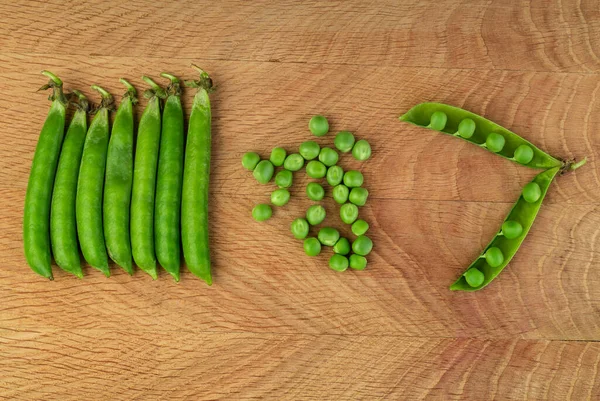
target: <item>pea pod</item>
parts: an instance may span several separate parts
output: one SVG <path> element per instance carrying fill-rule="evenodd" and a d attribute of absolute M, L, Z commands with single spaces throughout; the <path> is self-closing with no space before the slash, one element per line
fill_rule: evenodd
<path fill-rule="evenodd" d="M 533 168 L 547 169 L 564 166 L 563 162 L 544 152 L 526 140 L 509 130 L 480 116 L 460 108 L 440 103 L 422 103 L 411 108 L 408 112 L 401 116 L 400 120 L 419 126 L 456 136 L 473 143 L 505 158 Z"/>
<path fill-rule="evenodd" d="M 137 265 L 154 279 L 158 278 L 157 273 L 154 243 L 154 215 L 156 182 L 161 130 L 161 116 L 160 99 L 166 96 L 165 91 L 149 77 L 145 76 L 141 78 L 152 87 L 144 93 L 149 100 L 140 120 L 139 124 L 135 156 L 131 206 L 131 217 L 130 230 L 133 259 Z"/>
<path fill-rule="evenodd" d="M 207 73 L 195 66 L 200 74 L 200 79 L 196 81 L 186 82 L 187 86 L 194 87 L 198 89 L 193 101 L 189 122 L 184 165 L 181 217 L 181 228 L 183 252 L 187 267 L 192 273 L 205 281 L 208 285 L 212 284 L 209 244 L 208 209 L 211 146 L 211 110 L 209 92 L 212 88 L 212 81 Z"/>
<path fill-rule="evenodd" d="M 40 275 L 49 279 L 53 279 L 51 264 L 50 237 L 50 215 L 51 197 L 55 175 L 64 134 L 66 107 L 67 102 L 62 89 L 62 81 L 48 70 L 41 73 L 50 79 L 49 83 L 40 89 L 52 88 L 53 92 L 50 98 L 52 103 L 39 137 L 31 167 L 25 200 L 23 226 L 24 251 L 27 262 L 33 271 Z"/>
<path fill-rule="evenodd" d="M 133 274 L 131 243 L 130 236 L 130 209 L 133 174 L 133 159 L 134 125 L 133 106 L 137 103 L 136 90 L 127 80 L 121 78 L 120 82 L 127 87 L 118 109 L 114 121 L 108 147 L 103 206 L 103 215 L 104 231 L 107 251 L 111 259 L 128 273 Z"/>
<path fill-rule="evenodd" d="M 91 87 L 102 95 L 102 103 L 90 125 L 85 141 L 78 179 L 76 201 L 76 216 L 78 236 L 82 252 L 85 259 L 91 266 L 103 272 L 106 277 L 110 276 L 103 229 L 102 212 L 103 186 L 104 182 L 107 151 L 109 139 L 109 111 L 113 106 L 113 96 L 99 86 L 94 85 Z"/>
<path fill-rule="evenodd" d="M 554 167 L 537 175 L 529 185 L 537 189 L 533 193 L 540 191 L 535 197 L 529 198 L 526 190 L 514 205 L 504 222 L 503 229 L 491 241 L 480 256 L 469 266 L 465 272 L 450 288 L 451 290 L 468 291 L 477 291 L 489 284 L 509 263 L 518 250 L 530 229 L 537 215 L 548 188 L 559 171 L 560 167 Z"/>
<path fill-rule="evenodd" d="M 155 212 L 155 241 L 156 255 L 160 265 L 178 281 L 180 277 L 180 218 L 181 198 L 183 174 L 184 140 L 184 118 L 181 101 L 181 91 L 179 79 L 166 73 L 160 75 L 171 80 L 171 82 L 167 90 L 168 96 L 165 102 L 162 118 L 162 129 L 159 154 Z"/>
<path fill-rule="evenodd" d="M 53 189 L 50 219 L 50 229 L 52 250 L 56 264 L 64 270 L 73 274 L 80 278 L 83 277 L 77 236 L 76 219 L 76 197 L 78 176 L 87 129 L 87 115 L 89 107 L 87 99 L 81 92 L 74 90 L 73 93 L 78 97 L 77 108 L 69 125 L 61 151 Z"/>

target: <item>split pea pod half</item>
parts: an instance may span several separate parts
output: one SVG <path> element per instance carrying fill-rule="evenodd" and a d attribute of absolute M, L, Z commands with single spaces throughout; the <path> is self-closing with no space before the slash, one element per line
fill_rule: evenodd
<path fill-rule="evenodd" d="M 85 259 L 91 266 L 103 272 L 106 277 L 110 276 L 103 229 L 102 210 L 102 203 L 107 151 L 109 139 L 109 111 L 113 110 L 114 100 L 112 95 L 99 86 L 93 85 L 92 88 L 100 93 L 102 98 L 101 105 L 91 123 L 86 136 L 78 178 L 76 201 L 76 216 L 78 236 L 82 252 Z"/>
<path fill-rule="evenodd" d="M 23 226 L 24 251 L 27 263 L 33 271 L 46 278 L 53 279 L 51 265 L 50 226 L 50 216 L 51 198 L 55 175 L 64 134 L 66 108 L 67 102 L 62 89 L 63 83 L 57 76 L 48 71 L 42 71 L 42 74 L 50 79 L 49 83 L 43 86 L 41 90 L 52 88 L 53 92 L 50 98 L 52 102 L 50 108 L 39 137 L 31 167 L 25 200 Z"/>
<path fill-rule="evenodd" d="M 164 90 L 149 77 L 145 76 L 141 78 L 152 87 L 143 94 L 148 98 L 148 103 L 143 113 L 139 123 L 134 166 L 132 197 L 131 202 L 131 222 L 130 229 L 133 258 L 136 264 L 153 278 L 157 279 L 157 273 L 154 243 L 154 214 L 156 182 L 161 130 L 161 108 L 160 99 L 165 98 L 166 94 Z"/>
<path fill-rule="evenodd" d="M 137 102 L 136 90 L 126 79 L 120 79 L 121 83 L 125 85 L 126 90 L 115 116 L 108 146 L 103 206 L 103 224 L 107 251 L 111 259 L 128 273 L 133 274 L 131 243 L 130 236 L 130 209 L 133 175 L 134 118 L 133 111 L 134 106 Z"/>
<path fill-rule="evenodd" d="M 179 79 L 170 74 L 162 73 L 161 76 L 168 78 L 171 82 L 167 89 L 168 96 L 165 102 L 162 117 L 162 128 L 158 164 L 158 170 L 155 205 L 155 245 L 157 258 L 161 266 L 178 282 L 180 277 L 180 256 L 181 252 L 180 241 L 181 199 L 183 175 L 184 145 L 184 116 L 181 101 L 181 89 Z"/>
<path fill-rule="evenodd" d="M 200 78 L 196 81 L 186 82 L 187 86 L 194 87 L 198 89 L 193 101 L 189 122 L 185 154 L 182 199 L 181 222 L 181 227 L 183 251 L 186 264 L 189 270 L 208 284 L 212 284 L 211 268 L 209 246 L 208 206 L 211 146 L 211 110 L 209 92 L 212 88 L 212 81 L 208 74 L 194 65 L 200 74 Z"/>
<path fill-rule="evenodd" d="M 83 277 L 77 236 L 76 217 L 76 198 L 78 177 L 87 128 L 87 116 L 89 105 L 86 96 L 74 89 L 73 93 L 77 96 L 76 110 L 69 125 L 61 151 L 53 189 L 50 219 L 50 228 L 52 251 L 56 263 L 60 268 L 81 278 Z"/>

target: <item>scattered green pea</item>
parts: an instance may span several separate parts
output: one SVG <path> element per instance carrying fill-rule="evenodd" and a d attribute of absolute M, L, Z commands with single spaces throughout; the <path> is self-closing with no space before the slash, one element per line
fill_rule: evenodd
<path fill-rule="evenodd" d="M 306 215 L 306 219 L 310 225 L 317 225 L 323 222 L 326 216 L 326 211 L 324 207 L 320 205 L 311 205 L 307 210 Z"/>
<path fill-rule="evenodd" d="M 523 228 L 521 224 L 515 221 L 507 220 L 509 221 L 505 221 L 502 225 L 502 234 L 508 239 L 513 239 L 517 238 L 522 234 L 523 230 Z"/>
<path fill-rule="evenodd" d="M 501 265 L 504 261 L 504 256 L 502 252 L 499 248 L 495 247 L 490 247 L 486 252 L 484 256 L 486 260 L 487 263 L 493 268 L 495 268 Z"/>
<path fill-rule="evenodd" d="M 282 166 L 285 160 L 287 154 L 285 150 L 286 149 L 284 149 L 280 147 L 275 147 L 272 151 L 269 159 L 273 165 L 277 167 Z"/>
<path fill-rule="evenodd" d="M 534 182 L 530 182 L 524 186 L 522 193 L 522 195 L 526 202 L 530 203 L 534 203 L 538 201 L 540 198 L 542 193 L 541 190 L 540 186 L 536 183 Z"/>
<path fill-rule="evenodd" d="M 329 264 L 330 268 L 336 271 L 343 271 L 347 270 L 349 264 L 348 259 L 348 258 L 342 255 L 336 253 L 336 254 L 332 255 L 329 261 Z"/>
<path fill-rule="evenodd" d="M 278 172 L 275 177 L 275 184 L 280 188 L 290 188 L 293 182 L 293 175 L 291 171 L 285 169 Z"/>
<path fill-rule="evenodd" d="M 350 191 L 349 198 L 350 202 L 358 206 L 364 206 L 366 203 L 369 193 L 367 189 L 360 187 L 355 187 Z"/>
<path fill-rule="evenodd" d="M 300 155 L 306 160 L 312 160 L 318 157 L 318 156 L 320 152 L 320 147 L 318 143 L 314 141 L 306 141 L 300 145 L 299 150 Z"/>
<path fill-rule="evenodd" d="M 340 217 L 343 222 L 347 224 L 352 224 L 358 217 L 359 211 L 357 206 L 351 203 L 344 203 L 340 208 Z"/>
<path fill-rule="evenodd" d="M 349 267 L 355 270 L 363 270 L 366 268 L 367 264 L 367 259 L 363 256 L 355 254 L 352 254 L 349 258 Z"/>
<path fill-rule="evenodd" d="M 355 143 L 352 149 L 352 154 L 355 159 L 360 161 L 364 161 L 369 159 L 371 155 L 371 147 L 368 141 L 361 139 Z"/>
<path fill-rule="evenodd" d="M 465 280 L 466 280 L 468 285 L 475 288 L 481 286 L 483 283 L 485 278 L 484 273 L 479 270 L 476 268 L 471 268 L 464 273 Z"/>
<path fill-rule="evenodd" d="M 325 147 L 323 148 L 322 148 L 319 154 L 319 160 L 325 165 L 329 167 L 334 165 L 338 162 L 339 158 L 339 156 L 337 152 L 333 149 L 331 148 Z"/>
<path fill-rule="evenodd" d="M 252 213 L 253 218 L 257 221 L 264 221 L 269 219 L 272 215 L 272 210 L 269 204 L 258 204 L 253 208 Z"/>
<path fill-rule="evenodd" d="M 347 131 L 340 131 L 336 136 L 334 140 L 335 147 L 340 151 L 344 153 L 351 151 L 355 142 L 354 136 L 351 132 Z"/>
<path fill-rule="evenodd" d="M 349 191 L 348 187 L 342 184 L 341 184 L 334 187 L 332 193 L 333 199 L 339 204 L 344 204 L 348 199 L 349 195 Z"/>
<path fill-rule="evenodd" d="M 260 161 L 260 157 L 257 153 L 253 152 L 248 152 L 243 155 L 242 160 L 242 166 L 246 169 L 251 171 L 254 170 L 257 165 Z"/>
<path fill-rule="evenodd" d="M 348 239 L 344 237 L 341 237 L 336 243 L 333 248 L 334 253 L 344 255 L 346 255 L 350 253 L 351 247 L 350 243 Z"/>
<path fill-rule="evenodd" d="M 447 121 L 447 116 L 444 112 L 438 111 L 436 111 L 431 115 L 430 124 L 426 127 L 435 130 L 441 131 L 445 128 Z"/>
<path fill-rule="evenodd" d="M 287 156 L 283 164 L 284 168 L 290 171 L 297 171 L 301 169 L 303 167 L 304 163 L 304 159 L 301 155 L 297 153 L 294 153 Z"/>
<path fill-rule="evenodd" d="M 339 166 L 332 166 L 327 169 L 326 177 L 328 184 L 334 187 L 338 185 L 342 182 L 344 173 L 343 169 Z"/>
<path fill-rule="evenodd" d="M 290 196 L 290 192 L 286 189 L 282 188 L 276 190 L 271 193 L 271 203 L 276 206 L 283 206 L 289 202 Z"/>
<path fill-rule="evenodd" d="M 325 177 L 327 171 L 327 167 L 322 163 L 321 162 L 316 160 L 313 160 L 308 162 L 306 166 L 306 172 L 309 177 L 318 179 L 321 178 Z"/>
<path fill-rule="evenodd" d="M 266 160 L 261 160 L 256 166 L 253 172 L 254 177 L 259 183 L 263 184 L 267 184 L 271 179 L 274 173 L 274 166 L 270 161 Z"/>
<path fill-rule="evenodd" d="M 311 118 L 309 122 L 309 129 L 313 135 L 320 137 L 328 133 L 329 127 L 328 120 L 324 116 L 320 115 L 316 115 Z"/>
<path fill-rule="evenodd" d="M 321 250 L 321 244 L 317 238 L 313 237 L 310 237 L 305 239 L 303 245 L 305 253 L 309 256 L 316 256 L 320 254 Z"/>
<path fill-rule="evenodd" d="M 518 162 L 524 165 L 528 164 L 532 159 L 533 159 L 534 155 L 533 149 L 529 146 L 524 144 L 519 146 L 518 146 L 514 153 L 514 159 Z"/>
<path fill-rule="evenodd" d="M 359 219 L 354 222 L 351 227 L 351 230 L 354 235 L 359 236 L 363 235 L 368 231 L 369 227 L 369 225 L 365 220 Z"/>
<path fill-rule="evenodd" d="M 368 255 L 371 251 L 373 246 L 372 240 L 368 237 L 364 235 L 360 235 L 362 236 L 357 237 L 352 244 L 352 250 L 355 254 L 359 255 L 364 256 Z"/>
<path fill-rule="evenodd" d="M 339 231 L 337 229 L 329 227 L 324 227 L 319 230 L 318 237 L 319 241 L 324 245 L 329 246 L 333 246 L 336 244 L 340 237 Z"/>
<path fill-rule="evenodd" d="M 308 198 L 314 201 L 319 201 L 323 199 L 325 193 L 324 189 L 321 185 L 317 183 L 312 182 L 307 185 L 306 190 L 306 191 Z"/>
<path fill-rule="evenodd" d="M 476 124 L 473 120 L 469 118 L 465 118 L 459 123 L 458 130 L 456 134 L 461 137 L 467 139 L 472 137 L 474 133 L 476 128 Z"/>
<path fill-rule="evenodd" d="M 487 136 L 485 144 L 487 148 L 491 151 L 496 153 L 500 152 L 503 148 L 505 144 L 505 139 L 501 134 L 495 133 L 491 133 Z"/>
<path fill-rule="evenodd" d="M 350 170 L 345 173 L 343 179 L 343 184 L 350 188 L 359 187 L 363 184 L 364 178 L 361 172 L 360 172 L 356 170 Z"/>
<path fill-rule="evenodd" d="M 293 235 L 296 239 L 302 239 L 306 238 L 309 232 L 309 225 L 307 221 L 303 218 L 297 218 L 291 223 L 291 227 L 290 228 Z"/>

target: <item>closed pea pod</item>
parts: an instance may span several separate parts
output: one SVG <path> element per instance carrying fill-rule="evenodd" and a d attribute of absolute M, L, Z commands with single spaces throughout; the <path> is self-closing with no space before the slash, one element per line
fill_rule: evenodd
<path fill-rule="evenodd" d="M 125 80 L 121 79 L 127 90 L 121 101 L 115 117 L 108 146 L 103 206 L 103 219 L 106 248 L 111 259 L 128 273 L 133 274 L 131 243 L 130 236 L 130 208 L 133 177 L 133 161 L 134 123 L 133 106 L 137 103 L 136 92 L 135 88 Z"/>
<path fill-rule="evenodd" d="M 109 139 L 109 112 L 113 107 L 113 97 L 101 87 L 91 86 L 103 96 L 101 105 L 90 125 L 85 141 L 78 179 L 76 201 L 76 215 L 78 236 L 82 252 L 85 259 L 91 266 L 103 272 L 106 277 L 110 277 L 110 271 L 108 265 L 108 258 L 104 239 L 102 206 L 107 152 Z"/>
<path fill-rule="evenodd" d="M 50 98 L 52 103 L 39 137 L 31 167 L 25 199 L 23 225 L 24 252 L 28 264 L 34 272 L 46 278 L 53 279 L 51 264 L 50 237 L 50 210 L 53 185 L 61 147 L 64 135 L 66 108 L 67 102 L 62 90 L 62 81 L 55 75 L 47 71 L 42 71 L 42 74 L 49 78 L 50 82 L 41 89 L 53 88 L 53 93 Z"/>
<path fill-rule="evenodd" d="M 160 99 L 166 96 L 165 91 L 149 77 L 143 76 L 143 80 L 150 85 L 152 89 L 145 91 L 145 96 L 149 98 L 148 103 L 143 113 L 139 123 L 135 157 L 131 205 L 131 221 L 130 228 L 133 259 L 137 265 L 154 279 L 157 278 L 156 260 L 154 242 L 154 217 L 157 169 L 161 131 L 161 120 Z"/>
<path fill-rule="evenodd" d="M 76 198 L 78 174 L 87 130 L 87 123 L 88 103 L 86 98 L 80 91 L 74 91 L 78 98 L 77 108 L 69 125 L 61 151 L 52 194 L 52 201 L 50 219 L 50 227 L 52 251 L 56 264 L 64 270 L 79 277 L 83 277 L 80 258 L 76 224 Z"/>
<path fill-rule="evenodd" d="M 181 198 L 183 178 L 184 140 L 184 115 L 181 102 L 181 90 L 179 78 L 167 73 L 160 74 L 171 81 L 167 91 L 168 96 L 165 101 L 162 117 L 162 125 L 158 163 L 155 206 L 155 246 L 157 259 L 160 264 L 177 282 L 180 278 L 180 257 L 181 251 L 180 244 Z"/>

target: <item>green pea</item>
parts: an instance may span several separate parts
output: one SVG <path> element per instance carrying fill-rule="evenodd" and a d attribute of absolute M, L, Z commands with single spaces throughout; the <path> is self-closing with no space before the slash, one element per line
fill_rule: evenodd
<path fill-rule="evenodd" d="M 275 184 L 280 188 L 290 188 L 293 182 L 293 175 L 291 171 L 285 169 L 278 172 L 275 177 Z"/>
<path fill-rule="evenodd" d="M 333 248 L 334 253 L 344 255 L 346 255 L 350 253 L 351 247 L 349 240 L 347 238 L 341 237 L 336 243 Z"/>
<path fill-rule="evenodd" d="M 340 217 L 343 222 L 347 224 L 352 224 L 358 217 L 358 215 L 359 211 L 357 206 L 351 203 L 344 203 L 340 208 Z"/>
<path fill-rule="evenodd" d="M 260 161 L 260 157 L 257 153 L 253 152 L 248 152 L 243 155 L 242 160 L 242 166 L 246 169 L 251 171 L 254 170 L 257 165 Z"/>
<path fill-rule="evenodd" d="M 340 151 L 344 153 L 351 151 L 353 147 L 355 140 L 354 136 L 351 132 L 347 131 L 340 131 L 336 136 L 334 140 L 335 147 Z"/>
<path fill-rule="evenodd" d="M 303 167 L 304 163 L 304 159 L 301 155 L 297 153 L 294 153 L 289 155 L 285 158 L 284 165 L 283 163 L 284 168 L 290 171 L 297 171 L 301 169 Z"/>
<path fill-rule="evenodd" d="M 369 227 L 369 225 L 365 220 L 359 219 L 354 222 L 351 227 L 351 231 L 352 231 L 354 235 L 359 236 L 363 235 L 368 231 Z"/>
<path fill-rule="evenodd" d="M 271 197 L 271 203 L 276 206 L 283 206 L 289 202 L 290 196 L 290 192 L 286 189 L 281 188 L 283 189 L 278 189 L 272 192 Z"/>
<path fill-rule="evenodd" d="M 316 115 L 311 118 L 309 122 L 309 129 L 313 135 L 320 137 L 328 133 L 329 127 L 328 120 L 324 116 L 320 115 Z"/>
<path fill-rule="evenodd" d="M 515 150 L 514 155 L 514 159 L 518 162 L 524 165 L 528 164 L 533 158 L 534 155 L 533 150 L 530 146 L 526 145 L 521 145 Z"/>
<path fill-rule="evenodd" d="M 431 116 L 430 123 L 427 127 L 436 130 L 441 131 L 445 128 L 447 121 L 447 115 L 443 112 L 439 111 L 435 111 Z"/>
<path fill-rule="evenodd" d="M 468 285 L 474 288 L 482 285 L 484 281 L 485 277 L 483 272 L 482 272 L 476 268 L 471 268 L 464 273 L 465 280 L 466 280 Z"/>
<path fill-rule="evenodd" d="M 349 264 L 348 260 L 349 259 L 344 256 L 339 254 L 335 254 L 330 258 L 329 263 L 330 268 L 336 271 L 343 271 L 347 270 Z"/>
<path fill-rule="evenodd" d="M 501 134 L 495 133 L 491 133 L 487 136 L 486 141 L 486 145 L 489 150 L 496 153 L 500 152 L 503 148 L 505 144 L 505 139 Z"/>
<path fill-rule="evenodd" d="M 364 206 L 366 203 L 369 194 L 367 189 L 361 187 L 352 188 L 350 192 L 349 197 L 350 202 L 358 206 Z"/>
<path fill-rule="evenodd" d="M 352 249 L 354 253 L 359 255 L 364 256 L 368 255 L 371 251 L 373 246 L 372 240 L 368 237 L 364 235 L 360 235 L 352 244 Z"/>
<path fill-rule="evenodd" d="M 316 160 L 311 160 L 306 166 L 306 172 L 309 177 L 318 179 L 321 178 L 325 177 L 327 171 L 327 167 L 322 163 L 321 162 Z"/>
<path fill-rule="evenodd" d="M 321 244 L 317 238 L 313 237 L 310 237 L 305 239 L 303 245 L 305 253 L 309 256 L 316 256 L 320 254 L 321 250 Z"/>
<path fill-rule="evenodd" d="M 264 221 L 269 219 L 272 215 L 272 210 L 269 204 L 258 204 L 253 208 L 252 213 L 253 218 L 257 221 Z"/>
<path fill-rule="evenodd" d="M 340 237 L 339 231 L 337 229 L 329 227 L 324 227 L 319 230 L 318 237 L 319 241 L 324 245 L 329 246 L 333 246 L 336 244 Z"/>
<path fill-rule="evenodd" d="M 326 216 L 326 211 L 323 206 L 319 205 L 311 205 L 307 210 L 306 215 L 306 219 L 310 225 L 317 225 L 323 222 Z"/>
<path fill-rule="evenodd" d="M 325 191 L 321 185 L 317 183 L 312 182 L 307 185 L 306 190 L 306 191 L 308 198 L 314 201 L 319 201 L 323 199 Z"/>
<path fill-rule="evenodd" d="M 306 160 L 312 160 L 319 156 L 320 151 L 320 147 L 318 143 L 314 141 L 306 141 L 300 145 L 299 150 L 300 155 Z"/>
<path fill-rule="evenodd" d="M 353 254 L 349 257 L 349 267 L 355 270 L 363 270 L 365 269 L 367 264 L 367 260 L 364 256 Z"/>
<path fill-rule="evenodd" d="M 526 202 L 530 203 L 534 203 L 538 201 L 541 197 L 542 193 L 540 186 L 536 183 L 535 182 L 531 182 L 527 184 L 526 184 L 524 188 L 523 187 L 522 195 Z"/>
<path fill-rule="evenodd" d="M 337 152 L 333 149 L 327 147 L 323 147 L 325 148 L 322 148 L 319 154 L 319 160 L 325 165 L 329 167 L 334 165 L 338 162 L 339 158 L 339 156 Z"/>
<path fill-rule="evenodd" d="M 297 218 L 291 223 L 291 227 L 290 228 L 293 235 L 296 239 L 302 239 L 306 238 L 309 232 L 309 224 L 305 219 L 301 218 Z"/>
<path fill-rule="evenodd" d="M 275 147 L 272 151 L 269 159 L 273 165 L 278 167 L 283 165 L 284 162 L 287 154 L 286 153 L 285 149 L 284 149 L 280 147 Z"/>
<path fill-rule="evenodd" d="M 349 195 L 349 191 L 348 187 L 342 184 L 341 184 L 334 187 L 332 193 L 333 198 L 336 202 L 340 204 L 344 204 L 348 199 Z"/>
<path fill-rule="evenodd" d="M 350 188 L 359 187 L 363 184 L 364 178 L 361 172 L 355 170 L 351 170 L 349 171 L 348 171 L 344 174 L 343 181 L 346 186 Z"/>
<path fill-rule="evenodd" d="M 523 230 L 523 228 L 521 224 L 515 221 L 507 220 L 509 221 L 505 221 L 502 225 L 502 234 L 508 239 L 513 239 L 517 238 L 522 234 Z"/>
<path fill-rule="evenodd" d="M 461 137 L 467 139 L 471 138 L 475 132 L 476 126 L 475 122 L 473 120 L 469 118 L 464 118 L 459 124 L 457 134 Z"/>
<path fill-rule="evenodd" d="M 263 184 L 267 184 L 271 179 L 274 173 L 274 166 L 269 160 L 263 160 L 258 163 L 253 172 L 254 177 L 259 183 Z"/>
<path fill-rule="evenodd" d="M 344 173 L 343 169 L 339 166 L 332 166 L 328 168 L 327 172 L 326 177 L 328 184 L 334 187 L 342 182 L 343 177 Z"/>
<path fill-rule="evenodd" d="M 495 247 L 490 247 L 486 252 L 484 257 L 485 257 L 487 263 L 493 268 L 495 268 L 503 264 L 504 260 L 504 256 L 502 252 L 499 248 Z"/>
<path fill-rule="evenodd" d="M 358 141 L 354 144 L 352 150 L 352 154 L 355 159 L 360 161 L 364 161 L 369 159 L 371 155 L 371 147 L 368 141 L 363 139 Z"/>

